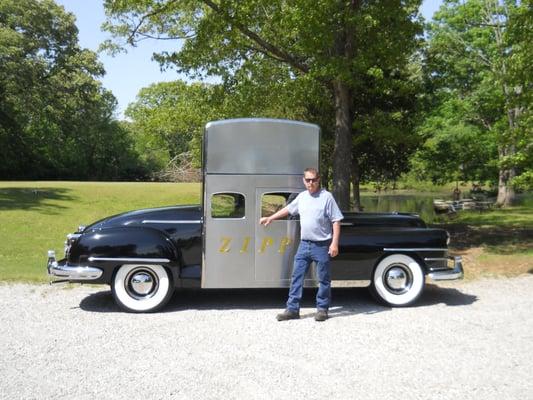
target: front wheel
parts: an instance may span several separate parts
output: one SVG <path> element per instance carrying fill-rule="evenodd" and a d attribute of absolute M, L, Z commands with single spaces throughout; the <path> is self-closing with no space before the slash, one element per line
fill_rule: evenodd
<path fill-rule="evenodd" d="M 408 306 L 416 301 L 423 291 L 425 282 L 425 277 L 421 266 L 412 258 L 403 254 L 394 254 L 383 258 L 376 267 L 372 277 L 371 290 L 373 295 L 380 301 L 390 306 Z"/>
<path fill-rule="evenodd" d="M 171 281 L 169 272 L 162 265 L 133 265 L 129 264 L 120 266 L 113 279 L 111 286 L 114 299 L 121 308 L 129 312 L 153 312 L 158 310 L 166 304 L 173 294 L 174 287 Z"/>

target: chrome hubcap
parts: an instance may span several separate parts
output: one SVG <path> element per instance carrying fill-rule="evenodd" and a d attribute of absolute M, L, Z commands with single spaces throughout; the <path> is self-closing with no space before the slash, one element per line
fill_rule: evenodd
<path fill-rule="evenodd" d="M 384 278 L 384 282 L 388 290 L 395 294 L 399 294 L 407 292 L 410 288 L 412 284 L 412 279 L 411 275 L 408 270 L 403 266 L 397 265 L 393 265 L 385 271 Z"/>
<path fill-rule="evenodd" d="M 154 285 L 154 281 L 152 277 L 147 273 L 143 272 L 139 272 L 134 275 L 131 279 L 131 286 L 133 290 L 137 293 L 141 295 L 145 295 L 149 293 L 152 289 Z"/>
<path fill-rule="evenodd" d="M 126 278 L 126 290 L 131 297 L 140 300 L 146 299 L 152 297 L 157 291 L 159 284 L 157 276 L 153 271 L 145 267 L 141 268 L 137 268 L 131 271 Z"/>

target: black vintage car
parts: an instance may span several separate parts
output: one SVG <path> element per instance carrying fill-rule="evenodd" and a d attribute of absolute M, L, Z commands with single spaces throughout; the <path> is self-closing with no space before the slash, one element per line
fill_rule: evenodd
<path fill-rule="evenodd" d="M 67 236 L 64 258 L 56 262 L 55 251 L 49 251 L 47 267 L 49 275 L 66 281 L 110 284 L 115 301 L 125 310 L 133 312 L 146 312 L 158 310 L 169 300 L 176 288 L 196 287 L 205 288 L 269 288 L 289 286 L 293 259 L 299 239 L 299 222 L 297 218 L 273 221 L 267 228 L 259 224 L 260 217 L 270 214 L 288 202 L 297 193 L 304 190 L 301 175 L 304 168 L 318 166 L 319 128 L 315 125 L 291 121 L 255 119 L 243 119 L 208 123 L 204 138 L 203 176 L 203 204 L 198 206 L 176 206 L 133 211 L 110 217 L 86 226 Z M 450 257 L 447 248 L 449 237 L 445 230 L 428 228 L 417 215 L 398 213 L 346 213 L 341 226 L 340 253 L 331 263 L 332 280 L 347 281 L 354 285 L 367 285 L 379 300 L 391 306 L 405 306 L 413 303 L 423 291 L 426 279 L 449 280 L 463 278 L 461 257 Z M 304 283 L 309 288 L 317 285 L 316 274 L 311 270 Z"/>

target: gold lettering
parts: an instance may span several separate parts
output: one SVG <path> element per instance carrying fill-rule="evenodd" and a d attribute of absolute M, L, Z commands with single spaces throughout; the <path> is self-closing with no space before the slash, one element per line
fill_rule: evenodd
<path fill-rule="evenodd" d="M 263 239 L 261 246 L 259 250 L 259 253 L 264 253 L 267 247 L 273 245 L 274 242 L 272 237 L 271 237 L 268 236 Z"/>
<path fill-rule="evenodd" d="M 244 238 L 243 244 L 240 250 L 240 253 L 246 253 L 248 252 L 248 248 L 251 238 L 248 236 Z"/>
<path fill-rule="evenodd" d="M 292 242 L 292 240 L 288 237 L 283 237 L 280 242 L 280 245 L 277 253 L 284 254 L 287 248 Z"/>
<path fill-rule="evenodd" d="M 221 238 L 222 244 L 220 248 L 219 247 L 219 252 L 222 253 L 226 253 L 230 251 L 230 244 L 232 240 L 232 238 L 230 237 L 223 237 Z"/>

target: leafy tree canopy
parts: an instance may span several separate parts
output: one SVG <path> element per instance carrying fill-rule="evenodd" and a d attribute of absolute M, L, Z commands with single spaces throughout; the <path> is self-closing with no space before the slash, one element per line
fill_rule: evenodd
<path fill-rule="evenodd" d="M 371 1 L 301 0 L 290 2 L 274 2 L 262 0 L 235 1 L 231 0 L 175 1 L 105 0 L 105 6 L 109 18 L 105 27 L 116 39 L 106 47 L 114 49 L 149 38 L 182 39 L 181 45 L 176 51 L 154 55 L 164 65 L 170 65 L 193 76 L 215 75 L 221 77 L 225 84 L 258 73 L 266 62 L 284 66 L 293 80 L 304 76 L 323 87 L 332 103 L 328 108 L 333 110 L 335 116 L 332 161 L 333 191 L 342 208 L 348 208 L 351 170 L 353 122 L 356 115 L 354 97 L 365 87 L 367 79 L 376 82 L 402 68 L 418 44 L 416 38 L 421 32 L 420 20 L 416 19 L 420 0 L 389 0 Z"/>
<path fill-rule="evenodd" d="M 447 163 L 455 175 L 466 174 L 466 169 L 459 171 L 458 167 L 468 165 L 468 161 L 485 160 L 487 167 L 484 173 L 473 172 L 478 168 L 470 168 L 471 173 L 480 177 L 490 174 L 499 187 L 498 200 L 499 205 L 510 205 L 514 198 L 513 182 L 522 172 L 529 176 L 532 167 L 531 152 L 531 80 L 532 74 L 530 58 L 532 33 L 531 5 L 517 0 L 447 0 L 435 16 L 435 22 L 430 26 L 426 76 L 435 92 L 436 110 L 423 126 L 421 131 L 434 130 L 435 135 L 429 139 L 418 160 L 434 158 L 440 160 L 446 159 L 446 145 L 440 151 L 436 143 L 456 143 L 456 158 L 463 161 L 451 165 Z M 444 128 L 439 127 L 437 114 L 446 121 Z M 469 140 L 475 140 L 476 144 L 466 145 Z"/>
<path fill-rule="evenodd" d="M 34 178 L 117 178 L 127 170 L 136 170 L 135 156 L 131 150 L 131 143 L 122 127 L 114 121 L 113 113 L 117 103 L 110 92 L 103 89 L 97 79 L 104 74 L 104 70 L 95 53 L 79 47 L 74 17 L 51 0 L 3 0 L 0 4 L 0 156 L 3 161 L 0 167 L 0 175 L 3 179 Z"/>

